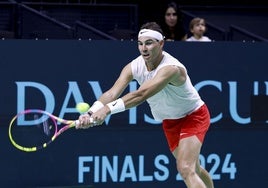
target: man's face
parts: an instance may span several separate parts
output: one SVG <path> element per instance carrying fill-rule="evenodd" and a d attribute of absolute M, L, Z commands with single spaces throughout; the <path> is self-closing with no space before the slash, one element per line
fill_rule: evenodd
<path fill-rule="evenodd" d="M 145 37 L 145 36 L 143 37 L 139 37 L 138 42 L 138 48 L 140 52 L 140 53 L 143 57 L 146 62 L 153 62 L 159 55 L 159 53 L 162 53 L 162 42 L 150 37 Z"/>

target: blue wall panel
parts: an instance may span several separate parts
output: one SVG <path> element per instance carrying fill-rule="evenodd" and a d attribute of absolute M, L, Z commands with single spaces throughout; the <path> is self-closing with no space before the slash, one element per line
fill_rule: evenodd
<path fill-rule="evenodd" d="M 152 121 L 151 113 L 146 103 L 122 113 L 108 117 L 103 126 L 85 130 L 71 130 L 62 135 L 47 149 L 33 153 L 24 153 L 14 148 L 9 141 L 7 131 L 8 124 L 13 115 L 25 108 L 41 108 L 64 118 L 77 118 L 79 114 L 75 110 L 75 103 L 83 100 L 92 104 L 100 94 L 111 86 L 119 73 L 122 67 L 138 55 L 137 43 L 130 41 L 81 41 L 59 40 L 38 41 L 22 40 L 0 41 L 0 101 L 1 107 L 0 114 L 0 151 L 1 157 L 0 182 L 3 187 L 82 186 L 92 185 L 96 188 L 140 188 L 185 187 L 175 168 L 175 160 L 169 152 L 160 124 Z M 208 133 L 200 156 L 201 164 L 205 166 L 210 172 L 217 188 L 235 188 L 240 187 L 247 188 L 268 186 L 266 175 L 268 153 L 265 148 L 268 141 L 267 135 L 268 131 L 266 122 L 253 122 L 251 118 L 251 95 L 268 95 L 267 69 L 268 55 L 268 43 L 236 43 L 222 42 L 202 43 L 166 42 L 165 49 L 184 63 L 187 68 L 193 83 L 207 103 L 211 113 L 211 128 Z M 133 81 L 125 92 L 138 88 L 137 83 Z"/>

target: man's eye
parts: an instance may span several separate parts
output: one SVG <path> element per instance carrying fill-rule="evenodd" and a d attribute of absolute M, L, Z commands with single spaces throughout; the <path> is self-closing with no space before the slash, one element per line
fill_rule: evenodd
<path fill-rule="evenodd" d="M 152 41 L 148 41 L 144 44 L 147 45 L 151 45 L 153 42 Z"/>

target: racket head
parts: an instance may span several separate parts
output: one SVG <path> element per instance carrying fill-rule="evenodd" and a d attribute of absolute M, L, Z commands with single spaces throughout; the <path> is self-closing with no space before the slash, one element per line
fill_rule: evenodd
<path fill-rule="evenodd" d="M 19 113 L 15 116 L 14 116 L 10 122 L 8 132 L 9 138 L 12 144 L 18 149 L 25 152 L 33 152 L 45 148 L 53 141 L 63 132 L 68 129 L 75 126 L 75 121 L 61 119 L 45 111 L 38 109 L 29 109 Z M 59 131 L 58 129 L 58 123 L 65 124 Z"/>

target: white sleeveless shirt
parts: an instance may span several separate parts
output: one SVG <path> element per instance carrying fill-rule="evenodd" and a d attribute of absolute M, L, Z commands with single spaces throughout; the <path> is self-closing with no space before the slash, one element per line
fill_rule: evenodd
<path fill-rule="evenodd" d="M 148 102 L 151 109 L 152 114 L 155 120 L 161 121 L 165 119 L 177 119 L 181 118 L 194 111 L 204 104 L 203 100 L 200 97 L 198 93 L 192 84 L 190 78 L 187 73 L 185 66 L 172 56 L 166 52 L 163 52 L 163 58 L 162 60 L 156 69 L 152 71 L 148 71 L 144 60 L 141 55 L 131 62 L 131 65 L 133 77 L 140 85 L 146 81 L 153 78 L 162 67 L 170 65 L 175 65 L 184 68 L 186 72 L 187 76 L 186 80 L 184 84 L 180 86 L 175 86 L 170 84 L 166 85 L 163 89 L 151 97 L 147 99 L 147 103 Z"/>

